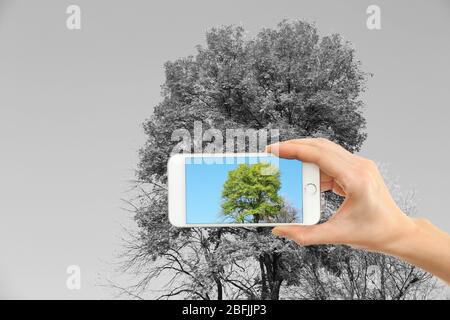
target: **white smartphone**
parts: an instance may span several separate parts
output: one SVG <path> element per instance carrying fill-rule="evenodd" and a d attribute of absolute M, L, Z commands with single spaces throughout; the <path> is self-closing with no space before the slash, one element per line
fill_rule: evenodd
<path fill-rule="evenodd" d="M 175 154 L 168 161 L 169 220 L 175 227 L 231 227 L 270 226 L 291 224 L 296 225 L 310 225 L 318 223 L 320 219 L 320 171 L 317 165 L 296 160 L 290 160 L 277 157 L 267 153 L 226 153 L 222 154 Z"/>

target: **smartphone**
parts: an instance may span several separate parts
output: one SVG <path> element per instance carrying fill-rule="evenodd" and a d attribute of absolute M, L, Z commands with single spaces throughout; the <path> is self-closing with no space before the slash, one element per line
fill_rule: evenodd
<path fill-rule="evenodd" d="M 309 225 L 316 224 L 320 219 L 320 171 L 317 165 L 294 160 L 280 158 L 268 153 L 226 153 L 222 154 L 178 154 L 171 156 L 168 162 L 169 220 L 175 227 L 231 227 L 270 226 L 291 224 L 296 225 Z"/>

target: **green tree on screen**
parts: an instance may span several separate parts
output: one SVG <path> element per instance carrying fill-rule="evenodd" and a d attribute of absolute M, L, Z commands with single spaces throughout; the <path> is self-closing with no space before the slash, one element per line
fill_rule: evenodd
<path fill-rule="evenodd" d="M 281 186 L 279 169 L 267 163 L 257 163 L 252 165 L 246 164 L 242 164 L 237 168 L 228 173 L 228 177 L 223 187 L 222 196 L 223 201 L 222 206 L 223 211 L 222 214 L 227 218 L 231 218 L 231 221 L 239 223 L 256 223 L 262 221 L 267 221 L 268 218 L 274 217 L 279 213 L 283 203 L 283 199 L 277 194 Z"/>

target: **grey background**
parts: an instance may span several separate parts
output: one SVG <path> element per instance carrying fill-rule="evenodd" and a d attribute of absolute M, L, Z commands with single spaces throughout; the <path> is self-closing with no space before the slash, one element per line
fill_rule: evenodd
<path fill-rule="evenodd" d="M 448 96 L 450 67 L 450 4 L 447 0 L 424 1 L 331 1 L 237 1 L 198 0 L 184 1 L 100 1 L 74 0 L 16 1 L 0 0 L 0 298 L 112 298 L 112 290 L 102 287 L 108 277 L 116 280 L 113 262 L 121 246 L 122 225 L 133 226 L 130 214 L 123 210 L 122 198 L 127 198 L 137 161 L 137 151 L 146 139 L 140 125 L 160 99 L 160 86 L 164 79 L 162 66 L 165 61 L 195 53 L 195 44 L 204 43 L 204 30 L 221 24 L 241 24 L 253 34 L 262 27 L 275 26 L 282 18 L 303 19 L 316 22 L 321 33 L 339 32 L 353 43 L 365 70 L 374 73 L 364 97 L 369 136 L 360 154 L 390 164 L 389 171 L 405 189 L 416 189 L 419 196 L 419 213 L 450 233 L 450 216 L 446 206 L 446 181 L 450 181 L 448 139 L 450 133 Z M 82 31 L 66 30 L 66 6 L 77 3 L 82 8 Z M 366 27 L 366 7 L 371 4 L 380 5 L 382 12 L 382 31 L 369 31 Z M 82 274 L 82 288 L 78 292 L 66 289 L 66 267 L 71 264 L 80 265 Z"/>

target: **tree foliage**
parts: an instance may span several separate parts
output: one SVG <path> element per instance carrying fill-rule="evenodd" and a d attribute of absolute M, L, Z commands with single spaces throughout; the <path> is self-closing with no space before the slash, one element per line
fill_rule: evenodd
<path fill-rule="evenodd" d="M 366 137 L 360 94 L 364 89 L 367 74 L 362 71 L 354 49 L 337 34 L 321 37 L 313 23 L 283 21 L 275 28 L 262 29 L 254 38 L 248 38 L 242 27 L 227 26 L 212 29 L 206 33 L 206 46 L 198 46 L 195 55 L 165 63 L 166 80 L 162 88 L 162 102 L 155 107 L 152 115 L 144 124 L 147 141 L 140 153 L 139 171 L 140 195 L 132 204 L 139 232 L 127 243 L 127 266 L 138 274 L 138 283 L 130 289 L 138 294 L 153 289 L 147 286 L 165 274 L 167 284 L 156 294 L 162 298 L 174 296 L 198 299 L 221 299 L 228 298 L 251 299 L 311 298 L 377 299 L 388 298 L 402 299 L 424 295 L 423 285 L 430 283 L 428 275 L 397 260 L 376 254 L 357 251 L 344 246 L 325 246 L 302 248 L 291 242 L 272 236 L 269 228 L 201 228 L 180 229 L 169 225 L 167 209 L 166 165 L 172 149 L 179 141 L 170 141 L 173 130 L 183 128 L 193 133 L 194 120 L 202 121 L 205 127 L 223 130 L 229 128 L 280 129 L 280 140 L 310 136 L 323 136 L 338 143 L 352 152 L 359 150 Z M 328 193 L 323 214 L 325 218 L 339 205 L 341 198 Z M 379 271 L 376 276 L 370 275 L 374 265 Z"/>
<path fill-rule="evenodd" d="M 281 186 L 279 169 L 267 163 L 257 163 L 252 165 L 246 164 L 240 164 L 239 167 L 229 172 L 228 177 L 223 186 L 222 197 L 223 201 L 222 206 L 224 216 L 231 219 L 232 222 L 241 223 L 245 222 L 250 223 L 266 222 L 280 213 L 283 203 L 283 199 L 277 194 Z"/>

